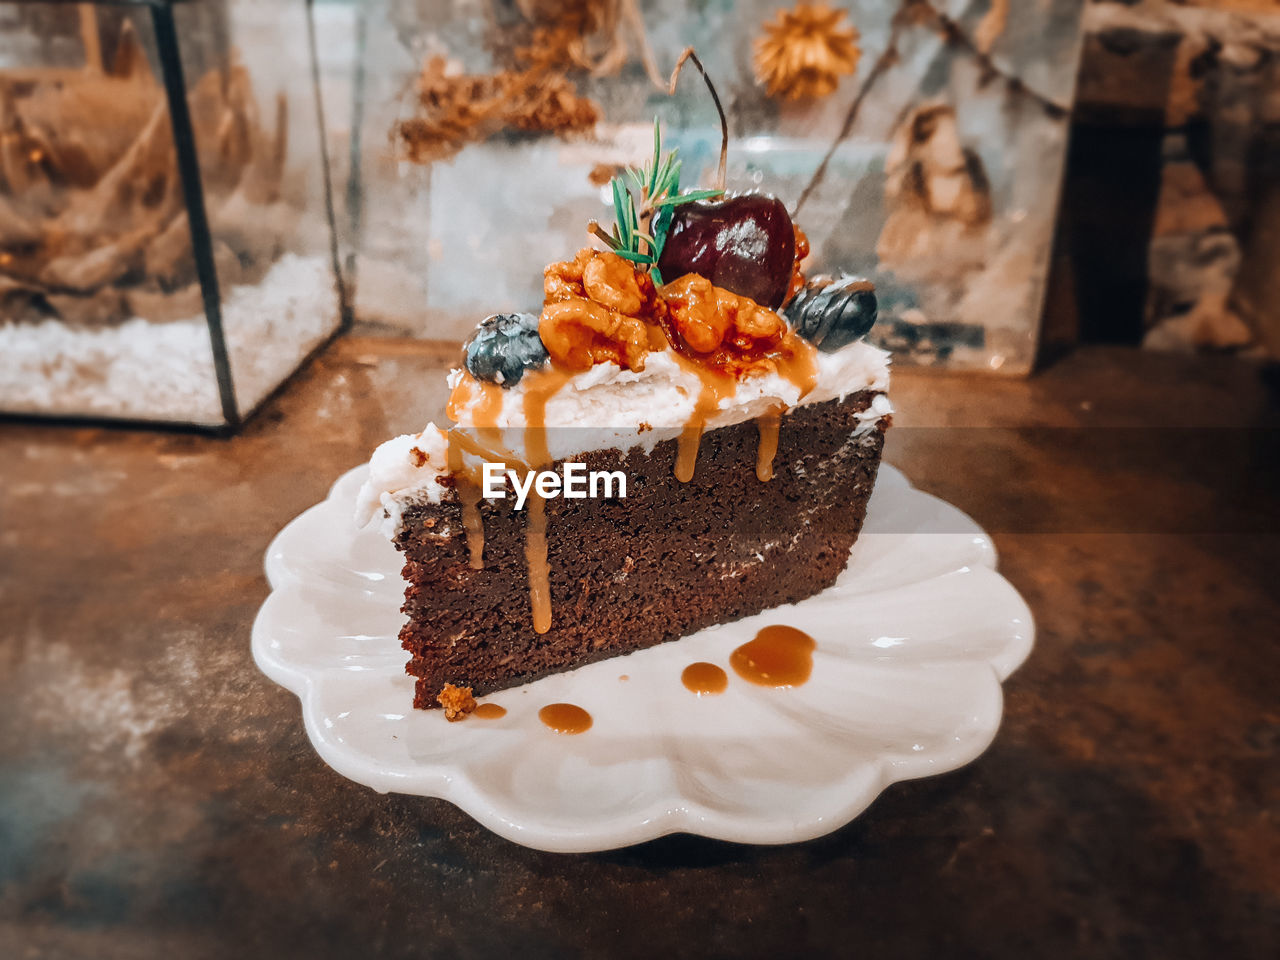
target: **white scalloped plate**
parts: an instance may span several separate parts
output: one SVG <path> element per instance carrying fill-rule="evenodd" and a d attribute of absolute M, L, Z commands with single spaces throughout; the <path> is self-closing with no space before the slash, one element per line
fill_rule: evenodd
<path fill-rule="evenodd" d="M 952 770 L 976 758 L 994 738 L 1002 713 L 1001 683 L 1030 653 L 1034 624 L 1025 602 L 995 570 L 995 554 L 988 536 L 955 508 L 910 486 L 900 472 L 884 465 L 871 501 L 865 528 L 837 585 L 804 602 L 490 696 L 509 711 L 502 719 L 448 723 L 441 712 L 412 710 L 413 688 L 397 638 L 403 590 L 398 552 L 378 532 L 356 530 L 351 517 L 364 466 L 340 477 L 327 498 L 285 526 L 267 551 L 266 572 L 273 589 L 253 625 L 253 654 L 262 671 L 300 697 L 307 732 L 321 757 L 342 775 L 376 789 L 448 799 L 497 834 L 521 844 L 550 851 L 581 852 L 621 847 L 679 831 L 751 844 L 793 842 L 820 836 L 855 818 L 890 783 Z M 682 687 L 681 672 L 687 664 L 704 659 L 727 666 L 730 651 L 770 623 L 798 626 L 817 640 L 811 681 L 798 688 L 754 687 L 732 675 L 725 694 L 699 698 Z M 594 716 L 593 728 L 577 737 L 554 733 L 537 719 L 538 708 L 560 700 L 580 704 Z"/>

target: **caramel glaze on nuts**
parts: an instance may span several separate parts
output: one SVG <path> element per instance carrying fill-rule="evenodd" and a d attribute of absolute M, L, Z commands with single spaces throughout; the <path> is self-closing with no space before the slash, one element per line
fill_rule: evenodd
<path fill-rule="evenodd" d="M 782 316 L 750 299 L 714 285 L 699 274 L 687 274 L 657 290 L 648 273 L 613 253 L 584 248 L 572 260 L 551 263 L 544 272 L 545 304 L 540 317 L 539 334 L 554 364 L 567 371 L 589 370 L 594 364 L 611 361 L 628 370 L 643 371 L 647 351 L 671 346 L 685 358 L 721 374 L 739 378 L 755 370 L 774 368 L 794 352 L 794 338 Z M 808 248 L 807 241 L 798 233 L 798 247 Z"/>
<path fill-rule="evenodd" d="M 551 263 L 544 272 L 545 305 L 540 318 L 539 334 L 554 363 L 571 371 L 587 370 L 597 363 L 612 361 L 627 369 L 643 371 L 646 355 L 656 336 L 661 337 L 659 325 L 667 310 L 647 273 L 635 269 L 628 261 L 612 253 L 584 248 L 570 261 Z"/>
<path fill-rule="evenodd" d="M 707 279 L 696 274 L 688 274 L 663 287 L 662 294 L 668 308 L 664 326 L 671 342 L 682 354 L 705 365 L 736 376 L 756 367 L 782 345 L 788 331 L 785 320 L 776 313 L 750 299 L 715 286 Z"/>
<path fill-rule="evenodd" d="M 795 239 L 795 251 L 792 275 L 783 307 L 806 285 L 806 278 L 802 270 L 803 261 L 810 253 L 810 243 L 805 233 L 797 224 L 793 224 Z"/>

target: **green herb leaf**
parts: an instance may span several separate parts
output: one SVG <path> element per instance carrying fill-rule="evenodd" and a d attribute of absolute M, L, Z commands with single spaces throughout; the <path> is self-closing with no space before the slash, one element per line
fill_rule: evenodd
<path fill-rule="evenodd" d="M 696 190 L 680 195 L 679 186 L 682 165 L 675 148 L 663 155 L 660 124 L 655 116 L 653 154 L 640 169 L 630 168 L 611 181 L 615 221 L 612 231 L 613 242 L 606 241 L 617 255 L 634 263 L 648 266 L 650 274 L 657 284 L 664 281 L 656 265 L 663 252 L 675 208 L 690 203 L 723 195 L 721 190 Z"/>
<path fill-rule="evenodd" d="M 652 264 L 654 261 L 651 255 L 646 253 L 641 253 L 629 250 L 619 249 L 613 252 L 618 256 L 629 261 L 644 264 Z"/>
<path fill-rule="evenodd" d="M 653 220 L 652 229 L 655 241 L 652 251 L 655 263 L 660 259 L 666 242 L 672 218 L 672 210 L 666 206 L 658 209 Z"/>
<path fill-rule="evenodd" d="M 634 186 L 637 191 L 643 191 L 646 185 L 646 178 L 643 171 L 638 171 L 633 168 L 629 168 L 624 174 Z"/>
<path fill-rule="evenodd" d="M 654 203 L 654 207 L 676 207 L 692 202 L 723 196 L 723 191 L 709 189 L 693 191 L 675 196 L 664 197 Z"/>
<path fill-rule="evenodd" d="M 674 151 L 665 157 L 656 177 L 658 188 L 650 195 L 656 199 L 670 195 L 678 190 L 680 163 L 676 158 Z"/>

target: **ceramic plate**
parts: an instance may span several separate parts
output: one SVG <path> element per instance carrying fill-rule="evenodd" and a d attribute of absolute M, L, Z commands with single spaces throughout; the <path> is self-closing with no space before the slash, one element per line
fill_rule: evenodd
<path fill-rule="evenodd" d="M 865 527 L 837 584 L 807 601 L 487 697 L 508 710 L 502 719 L 448 723 L 440 711 L 413 711 L 413 680 L 402 672 L 406 657 L 397 640 L 403 589 L 398 552 L 379 533 L 355 529 L 352 504 L 366 468 L 344 474 L 325 499 L 285 527 L 270 546 L 265 564 L 272 590 L 253 626 L 253 652 L 262 671 L 300 697 L 306 730 L 321 757 L 341 774 L 374 789 L 448 799 L 497 834 L 530 847 L 563 852 L 611 849 L 679 831 L 752 844 L 793 842 L 825 834 L 854 818 L 890 783 L 951 770 L 977 758 L 996 734 L 1002 711 L 1001 682 L 1025 659 L 1032 645 L 1033 623 L 1025 602 L 995 570 L 995 554 L 988 536 L 955 508 L 910 486 L 901 473 L 886 465 L 881 469 Z M 697 698 L 679 680 L 684 666 L 704 659 L 727 667 L 731 650 L 775 622 L 798 627 L 817 639 L 811 680 L 795 688 L 756 687 L 733 676 L 722 695 Z M 589 710 L 595 725 L 581 736 L 558 735 L 538 721 L 540 707 L 565 700 Z"/>

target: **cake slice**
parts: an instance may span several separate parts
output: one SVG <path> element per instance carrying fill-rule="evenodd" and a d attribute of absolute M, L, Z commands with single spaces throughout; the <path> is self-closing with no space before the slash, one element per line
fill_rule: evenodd
<path fill-rule="evenodd" d="M 887 354 L 860 340 L 876 317 L 871 284 L 853 278 L 805 280 L 799 269 L 808 245 L 780 202 L 756 193 L 736 197 L 685 195 L 646 167 L 640 215 L 619 206 L 619 222 L 647 227 L 598 234 L 608 249 L 587 249 L 546 269 L 542 311 L 488 318 L 467 344 L 464 367 L 450 373 L 449 429 L 435 426 L 389 441 L 375 451 L 357 511 L 360 523 L 378 521 L 404 556 L 406 622 L 400 634 L 419 709 L 446 705 L 452 717 L 476 697 L 810 597 L 835 582 L 861 529 L 890 417 Z"/>

